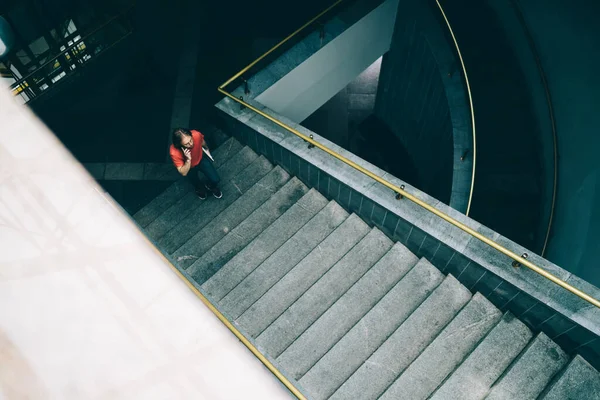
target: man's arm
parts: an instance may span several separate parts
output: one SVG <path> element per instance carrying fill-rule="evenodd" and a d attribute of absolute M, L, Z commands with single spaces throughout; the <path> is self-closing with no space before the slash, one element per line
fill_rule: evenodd
<path fill-rule="evenodd" d="M 191 153 L 189 149 L 183 149 L 183 153 L 185 157 L 185 162 L 183 166 L 179 167 L 177 167 L 178 172 L 183 176 L 187 175 L 191 167 Z"/>
<path fill-rule="evenodd" d="M 177 169 L 182 176 L 186 176 L 188 173 L 191 167 L 191 160 L 189 159 L 187 159 L 183 166 L 177 168 Z"/>

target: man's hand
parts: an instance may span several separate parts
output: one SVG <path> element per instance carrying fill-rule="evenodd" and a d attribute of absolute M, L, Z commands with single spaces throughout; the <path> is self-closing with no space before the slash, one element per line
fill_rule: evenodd
<path fill-rule="evenodd" d="M 186 148 L 182 149 L 185 159 L 186 157 L 186 163 L 189 160 L 191 160 L 191 153 L 190 149 Z"/>

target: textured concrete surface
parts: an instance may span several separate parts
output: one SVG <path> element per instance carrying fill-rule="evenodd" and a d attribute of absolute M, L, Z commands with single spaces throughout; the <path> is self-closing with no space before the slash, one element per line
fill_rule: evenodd
<path fill-rule="evenodd" d="M 353 214 L 334 231 L 266 293 L 237 319 L 236 323 L 252 336 L 256 337 L 264 330 L 349 251 L 355 245 L 368 233 L 369 228 L 360 218 Z"/>
<path fill-rule="evenodd" d="M 563 373 L 551 387 L 549 391 L 540 398 L 544 400 L 574 400 L 578 399 L 595 400 L 600 400 L 600 374 L 587 362 L 579 356 L 576 356 L 566 368 Z"/>
<path fill-rule="evenodd" d="M 182 179 L 172 184 L 169 188 L 154 199 L 147 205 L 132 216 L 134 219 L 141 227 L 146 227 L 158 217 L 166 210 L 183 197 L 193 189 L 192 185 L 186 180 Z"/>
<path fill-rule="evenodd" d="M 295 177 L 288 184 L 281 189 L 270 199 L 258 208 L 238 226 L 206 253 L 187 270 L 192 275 L 198 284 L 202 284 L 205 282 L 226 263 L 231 259 L 233 255 L 241 250 L 292 205 L 296 201 L 306 193 L 308 189 Z"/>
<path fill-rule="evenodd" d="M 312 286 L 256 339 L 256 344 L 263 349 L 272 357 L 277 357 L 359 279 L 391 248 L 393 243 L 378 229 L 374 228 Z"/>
<path fill-rule="evenodd" d="M 329 204 L 270 256 L 257 268 L 242 281 L 218 303 L 232 318 L 237 318 L 265 293 L 299 262 L 305 257 L 349 216 L 347 212 L 334 202 L 330 202 Z"/>
<path fill-rule="evenodd" d="M 158 238 L 159 245 L 169 249 L 184 243 L 212 219 L 224 210 L 267 174 L 273 167 L 265 158 L 261 156 L 248 165 L 244 165 L 243 169 L 234 178 L 224 179 L 219 186 L 222 193 L 222 199 L 216 199 L 209 194 L 206 200 L 200 200 L 194 192 L 188 194 L 194 198 L 191 204 L 181 201 L 189 207 L 185 210 L 180 204 L 176 203 L 176 208 L 183 216 L 174 213 L 174 210 L 168 210 L 168 215 L 172 218 L 169 222 L 165 217 L 162 222 L 163 228 L 170 227 L 167 231 Z"/>
<path fill-rule="evenodd" d="M 569 358 L 561 348 L 543 333 L 540 333 L 524 351 L 510 368 L 492 388 L 485 400 L 507 400 L 514 399 L 533 400 L 537 399 L 544 389 L 555 375 L 567 364 Z"/>
<path fill-rule="evenodd" d="M 316 399 L 325 399 L 332 395 L 346 380 L 412 313 L 431 293 L 443 281 L 443 276 L 438 270 L 425 260 L 421 259 L 418 264 L 399 281 L 352 329 L 299 380 L 310 396 Z M 301 377 L 296 375 L 296 379 Z"/>
<path fill-rule="evenodd" d="M 315 190 L 311 189 L 308 193 L 236 255 L 224 265 L 206 282 L 202 286 L 203 291 L 216 301 L 220 300 L 224 297 L 257 267 L 320 211 L 327 204 L 327 200 Z"/>
<path fill-rule="evenodd" d="M 419 260 L 401 244 L 396 243 L 365 275 L 338 300 L 293 343 L 277 358 L 278 363 L 289 373 L 296 377 L 302 376 L 370 310 Z"/>
<path fill-rule="evenodd" d="M 142 180 L 144 172 L 144 163 L 107 163 L 106 168 L 104 174 L 104 179 L 109 180 Z"/>
<path fill-rule="evenodd" d="M 440 334 L 382 395 L 380 399 L 394 399 L 403 398 L 416 400 L 421 399 L 427 399 L 437 387 L 462 361 L 477 345 L 482 338 L 492 329 L 501 317 L 501 313 L 484 297 L 477 293 L 455 318 Z"/>
<path fill-rule="evenodd" d="M 178 240 L 174 240 L 168 243 L 161 243 L 161 249 L 171 254 L 175 253 L 177 250 L 179 254 L 198 256 L 203 254 L 207 251 L 231 230 L 238 225 L 256 209 L 267 200 L 282 187 L 283 187 L 290 178 L 289 174 L 278 167 L 275 167 L 255 184 L 232 203 L 222 212 L 213 219 L 194 235 L 181 245 L 182 238 L 179 234 Z M 190 264 L 182 266 L 186 267 Z"/>
<path fill-rule="evenodd" d="M 296 178 L 292 178 L 288 183 L 267 200 L 255 205 L 256 209 L 249 208 L 250 214 L 237 225 L 229 223 L 230 220 L 237 220 L 240 211 L 236 206 L 240 199 L 233 204 L 223 213 L 225 218 L 212 227 L 218 229 L 216 234 L 201 230 L 184 245 L 172 255 L 184 269 L 196 263 L 196 268 L 200 270 L 204 269 L 200 264 L 206 267 L 210 265 L 209 269 L 218 270 L 250 242 L 309 190 Z"/>
<path fill-rule="evenodd" d="M 151 223 L 155 219 L 177 201 L 183 197 L 186 193 L 192 189 L 192 185 L 188 183 L 187 179 L 183 179 L 175 183 L 164 192 L 158 196 L 138 212 L 134 214 L 133 218 L 140 226 L 145 227 Z M 242 145 L 235 138 L 231 138 L 215 150 L 213 154 L 215 161 L 215 167 L 219 167 L 242 149 Z"/>
<path fill-rule="evenodd" d="M 167 233 L 171 229 L 176 226 L 185 219 L 194 208 L 201 207 L 202 202 L 192 190 L 188 192 L 160 215 L 145 228 L 146 233 L 153 239 L 157 240 Z M 243 170 L 259 156 L 250 149 L 245 147 L 234 157 L 226 162 L 217 170 L 224 184 L 229 181 L 239 172 Z"/>
<path fill-rule="evenodd" d="M 143 169 L 143 180 L 152 180 L 169 181 L 173 181 L 181 179 L 182 177 L 172 163 L 171 161 L 167 163 L 145 163 Z"/>
<path fill-rule="evenodd" d="M 448 399 L 465 400 L 484 400 L 491 386 L 524 348 L 532 337 L 532 332 L 520 321 L 507 312 L 500 321 L 485 338 L 430 398 L 432 400 L 444 400 Z"/>
<path fill-rule="evenodd" d="M 435 290 L 390 337 L 386 340 L 334 394 L 331 399 L 351 399 L 355 393 L 361 392 L 361 399 L 377 399 L 394 381 L 423 351 L 471 298 L 471 293 L 450 274 Z"/>

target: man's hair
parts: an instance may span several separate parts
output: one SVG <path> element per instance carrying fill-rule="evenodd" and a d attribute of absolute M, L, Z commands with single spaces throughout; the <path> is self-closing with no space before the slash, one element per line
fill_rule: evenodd
<path fill-rule="evenodd" d="M 192 135 L 190 131 L 186 129 L 182 128 L 177 128 L 173 130 L 172 137 L 172 142 L 175 147 L 180 147 L 184 135 L 188 136 Z"/>

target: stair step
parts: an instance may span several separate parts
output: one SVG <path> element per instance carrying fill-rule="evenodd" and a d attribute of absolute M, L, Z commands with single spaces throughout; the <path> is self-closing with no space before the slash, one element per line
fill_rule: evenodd
<path fill-rule="evenodd" d="M 369 226 L 354 213 L 335 230 L 278 282 L 272 287 L 255 303 L 235 321 L 252 337 L 256 337 L 292 304 L 369 232 Z"/>
<path fill-rule="evenodd" d="M 468 304 L 463 309 L 441 333 L 380 397 L 382 399 L 393 399 L 404 398 L 413 400 L 426 399 L 476 346 L 479 342 L 496 324 L 502 316 L 501 312 L 480 294 L 476 293 Z"/>
<path fill-rule="evenodd" d="M 230 137 L 230 136 L 220 129 L 216 127 L 212 126 L 211 128 L 210 126 L 210 132 L 206 135 L 208 143 L 213 147 L 221 146 L 221 144 L 225 143 Z"/>
<path fill-rule="evenodd" d="M 279 365 L 289 374 L 296 379 L 300 378 L 372 308 L 376 305 L 379 300 L 418 262 L 418 258 L 411 253 L 407 248 L 397 242 L 371 269 L 336 302 L 287 349 L 277 359 Z"/>
<path fill-rule="evenodd" d="M 173 225 L 170 230 L 157 240 L 159 248 L 169 247 L 174 246 L 174 243 L 184 243 L 210 222 L 214 218 L 227 208 L 273 169 L 269 161 L 265 157 L 261 156 L 237 175 L 221 186 L 222 195 L 222 199 L 215 199 L 211 196 L 205 200 L 200 200 L 194 195 L 198 201 L 192 209 L 178 223 Z"/>
<path fill-rule="evenodd" d="M 325 399 L 332 395 L 356 370 L 411 314 L 431 293 L 443 281 L 443 274 L 425 259 L 421 259 L 365 316 L 302 377 L 299 381 L 310 396 L 316 399 Z"/>
<path fill-rule="evenodd" d="M 188 269 L 188 273 L 201 285 L 211 277 L 238 252 L 242 249 L 278 218 L 307 192 L 308 188 L 297 178 L 293 178 L 282 188 L 273 195 L 269 200 L 265 202 L 225 237 L 206 253 Z"/>
<path fill-rule="evenodd" d="M 328 205 L 279 248 L 223 298 L 219 303 L 222 309 L 235 320 L 237 318 L 265 293 L 333 231 L 348 217 L 348 213 L 336 203 L 331 201 Z"/>
<path fill-rule="evenodd" d="M 185 194 L 193 189 L 192 185 L 187 181 L 189 180 L 183 178 L 176 182 L 165 191 L 154 199 L 146 206 L 133 215 L 133 219 L 142 227 L 145 228 L 161 214 L 183 197 Z M 215 160 L 215 168 L 218 168 L 235 155 L 244 147 L 234 138 L 231 138 L 217 148 L 212 153 Z"/>
<path fill-rule="evenodd" d="M 206 282 L 202 286 L 203 291 L 214 301 L 219 301 L 293 235 L 322 209 L 327 205 L 327 200 L 316 189 L 312 189 L 264 231 L 223 266 Z M 224 249 L 223 253 L 227 255 L 231 253 L 228 247 L 223 244 Z M 223 258 L 215 254 L 212 258 L 221 260 Z M 217 253 L 216 249 L 212 251 Z"/>
<path fill-rule="evenodd" d="M 570 399 L 577 400 L 581 399 L 590 400 L 600 400 L 600 373 L 595 369 L 585 360 L 577 354 L 561 375 L 551 387 L 547 393 L 540 398 L 544 400 L 561 400 Z"/>
<path fill-rule="evenodd" d="M 290 178 L 289 174 L 280 167 L 275 167 L 232 203 L 221 213 L 194 234 L 190 232 L 184 235 L 183 232 L 162 238 L 159 242 L 162 250 L 170 254 L 174 254 L 174 258 L 181 267 L 186 268 L 207 251 L 229 232 L 238 225 L 257 208 L 266 201 L 285 184 Z M 178 257 L 187 256 L 179 262 Z M 191 236 L 188 240 L 184 241 L 187 236 Z"/>
<path fill-rule="evenodd" d="M 568 357 L 561 348 L 548 337 L 544 333 L 540 333 L 532 342 L 507 372 L 492 388 L 485 400 L 509 400 L 517 398 L 524 400 L 536 400 L 540 394 L 552 379 L 568 362 Z"/>
<path fill-rule="evenodd" d="M 200 208 L 208 202 L 199 199 L 192 188 L 187 193 L 159 216 L 145 228 L 147 235 L 151 238 L 155 240 L 159 239 L 182 221 L 186 219 L 193 209 Z M 223 182 L 229 182 L 236 174 L 244 169 L 257 159 L 258 155 L 249 148 L 245 146 L 237 155 L 226 162 L 217 170 Z"/>
<path fill-rule="evenodd" d="M 442 330 L 457 314 L 471 298 L 471 293 L 459 282 L 452 275 L 448 275 L 444 280 L 435 290 L 410 316 L 360 367 L 333 395 L 330 399 L 348 399 L 353 398 L 354 394 L 360 392 L 362 399 L 377 399 L 394 381 L 423 351 L 439 334 Z"/>
<path fill-rule="evenodd" d="M 483 400 L 493 384 L 525 347 L 533 335 L 530 329 L 510 313 L 506 313 L 500 321 L 459 367 L 429 399 L 434 400 L 456 399 L 461 400 Z"/>
<path fill-rule="evenodd" d="M 345 255 L 262 333 L 256 338 L 256 343 L 261 349 L 265 349 L 270 356 L 276 358 L 286 349 L 316 320 L 381 258 L 392 247 L 393 242 L 376 228 L 374 228 Z"/>

